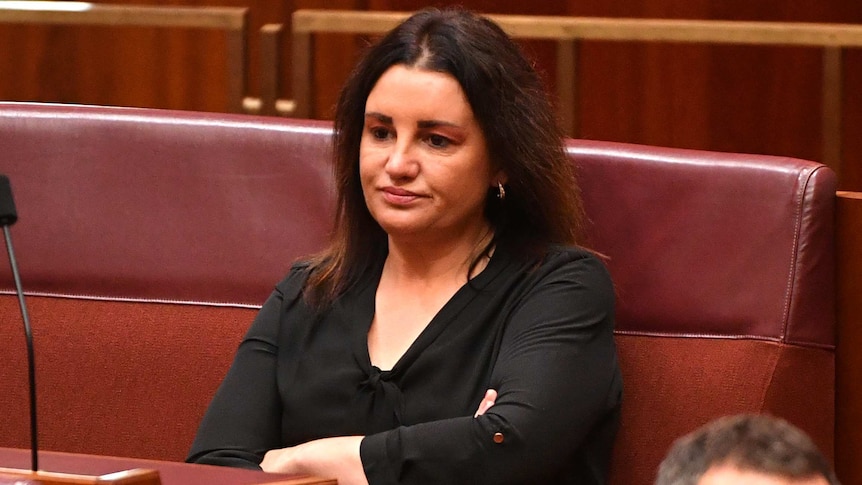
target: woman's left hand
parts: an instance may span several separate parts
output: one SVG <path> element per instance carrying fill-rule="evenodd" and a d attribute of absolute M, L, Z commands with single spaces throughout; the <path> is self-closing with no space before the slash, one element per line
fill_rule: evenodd
<path fill-rule="evenodd" d="M 481 401 L 477 410 L 474 414 L 474 418 L 478 417 L 482 415 L 495 404 L 497 397 L 497 391 L 494 389 L 488 389 L 485 394 L 482 401 Z"/>
<path fill-rule="evenodd" d="M 340 485 L 368 485 L 360 458 L 359 449 L 363 436 L 346 436 L 320 439 L 308 442 L 292 447 L 271 450 L 266 453 L 260 465 L 265 472 L 296 474 L 304 474 L 337 479 Z"/>

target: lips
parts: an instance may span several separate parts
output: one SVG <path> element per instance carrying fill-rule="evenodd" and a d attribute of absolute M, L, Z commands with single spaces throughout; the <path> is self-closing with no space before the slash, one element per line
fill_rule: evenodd
<path fill-rule="evenodd" d="M 385 200 L 391 204 L 400 205 L 408 204 L 422 197 L 421 195 L 401 188 L 389 186 L 381 189 Z"/>

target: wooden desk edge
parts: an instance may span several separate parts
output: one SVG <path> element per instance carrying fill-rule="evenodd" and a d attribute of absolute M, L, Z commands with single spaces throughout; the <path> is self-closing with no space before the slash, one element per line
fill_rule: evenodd
<path fill-rule="evenodd" d="M 272 482 L 266 482 L 259 485 L 337 485 L 337 480 L 333 479 L 320 478 L 316 477 L 309 477 L 307 478 L 296 479 L 286 480 L 280 480 Z"/>

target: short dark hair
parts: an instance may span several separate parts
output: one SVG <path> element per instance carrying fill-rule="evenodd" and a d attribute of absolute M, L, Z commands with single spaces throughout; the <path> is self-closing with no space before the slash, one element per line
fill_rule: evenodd
<path fill-rule="evenodd" d="M 839 483 L 829 463 L 807 434 L 783 419 L 765 415 L 743 414 L 717 419 L 678 439 L 660 465 L 655 485 L 696 485 L 702 476 L 713 466 L 728 465 L 738 469 L 794 479 L 803 479 L 823 476 L 832 485 Z"/>
<path fill-rule="evenodd" d="M 549 244 L 578 244 L 581 228 L 582 210 L 573 167 L 565 152 L 563 134 L 540 76 L 515 43 L 498 25 L 484 17 L 456 8 L 452 9 L 425 9 L 414 14 L 386 35 L 365 53 L 342 88 L 335 112 L 334 167 L 337 197 L 334 233 L 330 247 L 315 259 L 305 296 L 318 306 L 325 305 L 356 281 L 359 276 L 386 256 L 387 235 L 372 217 L 365 204 L 359 177 L 359 150 L 364 124 L 366 99 L 380 77 L 392 66 L 401 65 L 450 74 L 458 81 L 485 136 L 493 169 L 506 172 L 505 201 L 501 203 L 489 192 L 484 212 L 495 233 L 495 244 L 508 246 L 521 254 L 538 255 Z"/>

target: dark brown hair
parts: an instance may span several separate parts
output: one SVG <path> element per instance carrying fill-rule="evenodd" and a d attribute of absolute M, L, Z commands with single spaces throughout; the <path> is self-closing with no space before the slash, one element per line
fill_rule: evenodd
<path fill-rule="evenodd" d="M 359 148 L 364 126 L 365 106 L 368 95 L 382 74 L 395 64 L 450 74 L 458 81 L 485 136 L 493 169 L 507 173 L 506 196 L 501 202 L 489 191 L 485 213 L 494 231 L 494 242 L 527 257 L 538 257 L 549 244 L 577 244 L 581 223 L 581 205 L 572 165 L 564 151 L 563 136 L 541 78 L 513 41 L 493 21 L 460 9 L 426 9 L 414 14 L 386 35 L 366 52 L 342 88 L 335 112 L 334 167 L 337 196 L 334 236 L 329 248 L 314 258 L 305 295 L 317 307 L 325 306 L 354 283 L 366 270 L 380 264 L 387 254 L 387 235 L 371 216 L 365 204 L 359 177 Z"/>
<path fill-rule="evenodd" d="M 729 465 L 740 470 L 759 472 L 766 475 L 797 479 L 824 477 L 831 485 L 838 485 L 838 481 L 828 462 L 808 436 L 804 432 L 782 419 L 763 415 L 737 415 L 718 419 L 677 440 L 660 466 L 655 485 L 696 485 L 711 466 Z"/>

